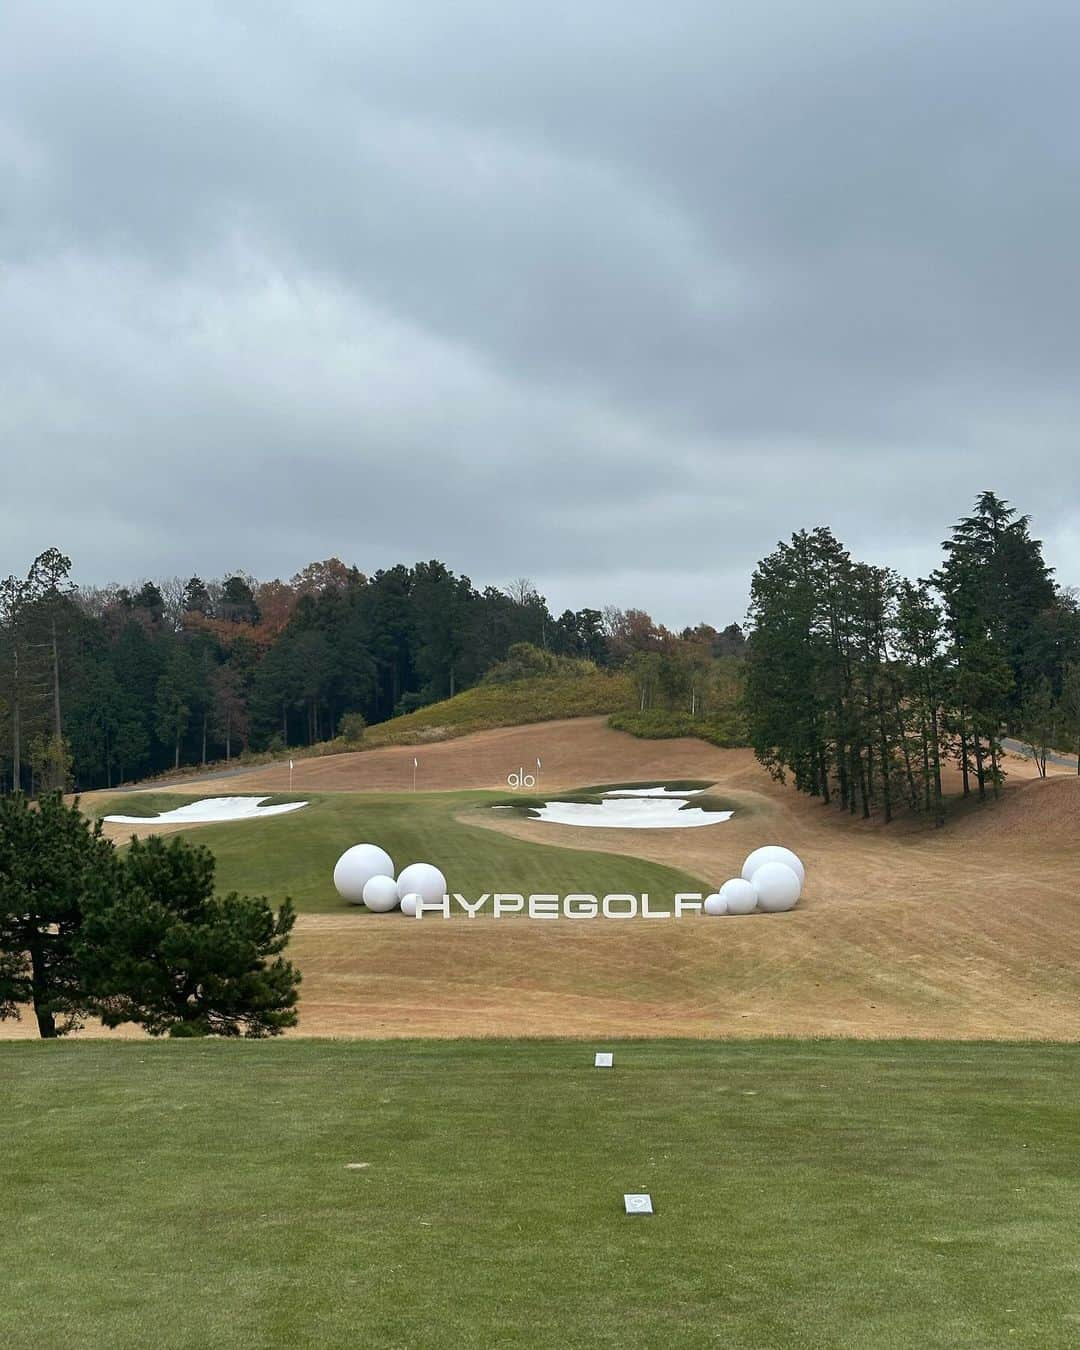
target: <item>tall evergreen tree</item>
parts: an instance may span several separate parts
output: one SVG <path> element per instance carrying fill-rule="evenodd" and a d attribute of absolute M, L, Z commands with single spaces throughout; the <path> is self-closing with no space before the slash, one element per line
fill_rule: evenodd
<path fill-rule="evenodd" d="M 46 794 L 34 806 L 20 793 L 0 797 L 0 1018 L 17 1015 L 19 1003 L 32 1005 L 41 1038 L 54 1038 L 78 1027 L 89 1008 L 79 953 L 79 934 L 87 908 L 105 902 L 115 882 L 114 849 L 101 835 L 100 821 L 92 825 L 75 804 L 67 806 L 59 793 Z"/>

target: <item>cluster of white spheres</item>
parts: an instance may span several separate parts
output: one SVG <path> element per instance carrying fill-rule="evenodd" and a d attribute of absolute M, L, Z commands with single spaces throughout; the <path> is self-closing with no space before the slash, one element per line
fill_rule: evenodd
<path fill-rule="evenodd" d="M 717 892 L 706 897 L 702 908 L 707 915 L 745 915 L 757 910 L 770 913 L 783 912 L 794 908 L 800 896 L 805 879 L 805 866 L 794 852 L 781 846 L 770 845 L 754 850 L 744 862 L 741 877 L 727 880 Z"/>
<path fill-rule="evenodd" d="M 396 876 L 394 862 L 388 853 L 377 845 L 366 843 L 353 846 L 342 854 L 334 868 L 333 881 L 339 894 L 351 904 L 364 904 L 371 912 L 386 913 L 400 906 L 404 914 L 414 918 L 419 903 L 438 903 L 447 892 L 446 878 L 438 868 L 428 863 L 412 863 Z"/>

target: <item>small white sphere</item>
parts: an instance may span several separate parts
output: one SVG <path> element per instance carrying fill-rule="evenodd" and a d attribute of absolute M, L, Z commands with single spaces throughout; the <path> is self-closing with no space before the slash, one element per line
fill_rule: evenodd
<path fill-rule="evenodd" d="M 397 877 L 398 893 L 401 898 L 410 893 L 415 893 L 421 896 L 426 903 L 436 903 L 441 901 L 447 892 L 447 884 L 443 873 L 436 867 L 427 863 L 415 863 L 406 867 Z"/>
<path fill-rule="evenodd" d="M 715 916 L 728 914 L 728 909 L 727 900 L 720 893 L 715 893 L 707 896 L 704 901 L 703 906 L 703 912 L 707 915 Z"/>
<path fill-rule="evenodd" d="M 776 862 L 767 862 L 756 870 L 751 885 L 757 895 L 758 904 L 762 911 L 775 913 L 793 909 L 798 900 L 802 887 L 798 875 L 787 864 Z"/>
<path fill-rule="evenodd" d="M 747 858 L 742 869 L 742 878 L 751 882 L 759 868 L 770 863 L 780 863 L 789 867 L 797 875 L 801 887 L 805 882 L 805 868 L 799 857 L 791 850 L 781 846 L 769 845 L 754 850 Z"/>
<path fill-rule="evenodd" d="M 394 862 L 384 850 L 373 844 L 357 844 L 342 854 L 334 868 L 333 881 L 338 893 L 350 903 L 359 904 L 363 902 L 364 887 L 371 878 L 378 875 L 392 876 L 394 872 Z"/>
<path fill-rule="evenodd" d="M 401 912 L 408 917 L 415 918 L 418 904 L 423 898 L 414 892 L 411 892 L 402 897 L 400 903 Z"/>
<path fill-rule="evenodd" d="M 396 882 L 392 876 L 376 876 L 369 879 L 364 888 L 363 900 L 368 909 L 378 913 L 387 912 L 397 907 L 399 900 Z"/>
<path fill-rule="evenodd" d="M 734 878 L 725 882 L 720 888 L 719 895 L 726 903 L 726 913 L 734 915 L 745 915 L 753 912 L 759 902 L 757 892 L 751 883 L 741 878 Z"/>

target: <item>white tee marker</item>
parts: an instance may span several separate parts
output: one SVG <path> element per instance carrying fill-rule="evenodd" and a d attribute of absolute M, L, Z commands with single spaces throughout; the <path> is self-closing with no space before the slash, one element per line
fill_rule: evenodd
<path fill-rule="evenodd" d="M 630 1215 L 642 1214 L 649 1215 L 654 1214 L 651 1195 L 647 1194 L 624 1194 L 625 1214 Z"/>
<path fill-rule="evenodd" d="M 609 1068 L 613 1067 L 613 1052 L 596 1052 L 594 1062 L 594 1067 L 603 1068 Z"/>

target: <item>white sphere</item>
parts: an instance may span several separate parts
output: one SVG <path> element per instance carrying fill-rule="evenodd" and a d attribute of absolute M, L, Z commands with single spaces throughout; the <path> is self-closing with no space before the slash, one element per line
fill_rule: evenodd
<path fill-rule="evenodd" d="M 801 890 L 801 884 L 798 876 L 791 867 L 779 862 L 767 862 L 756 870 L 751 884 L 757 896 L 759 906 L 763 912 L 780 912 L 792 909 L 798 901 Z"/>
<path fill-rule="evenodd" d="M 805 868 L 799 857 L 791 850 L 781 846 L 771 845 L 755 849 L 747 858 L 742 869 L 742 878 L 751 882 L 759 868 L 770 863 L 780 863 L 789 867 L 797 875 L 801 887 L 805 882 Z"/>
<path fill-rule="evenodd" d="M 727 881 L 722 885 L 718 894 L 725 903 L 727 914 L 744 915 L 753 912 L 758 903 L 758 895 L 752 883 L 740 878 L 735 878 Z"/>
<path fill-rule="evenodd" d="M 334 869 L 333 880 L 338 893 L 350 903 L 359 904 L 363 902 L 363 893 L 366 883 L 376 875 L 393 876 L 394 870 L 393 860 L 384 850 L 373 844 L 358 844 L 348 849 L 339 859 Z"/>
<path fill-rule="evenodd" d="M 415 863 L 406 867 L 397 877 L 398 893 L 401 898 L 410 893 L 415 893 L 421 896 L 426 903 L 432 904 L 441 902 L 447 891 L 447 884 L 443 873 L 435 866 L 425 863 Z"/>
<path fill-rule="evenodd" d="M 406 894 L 401 898 L 400 905 L 401 912 L 411 918 L 415 918 L 418 905 L 423 898 L 416 893 L 412 892 Z"/>
<path fill-rule="evenodd" d="M 397 907 L 399 900 L 396 882 L 392 876 L 376 876 L 369 879 L 363 889 L 363 900 L 368 909 L 378 913 L 387 912 Z"/>
<path fill-rule="evenodd" d="M 720 893 L 715 893 L 707 896 L 704 901 L 703 906 L 703 912 L 708 915 L 714 916 L 728 914 L 727 900 Z"/>

